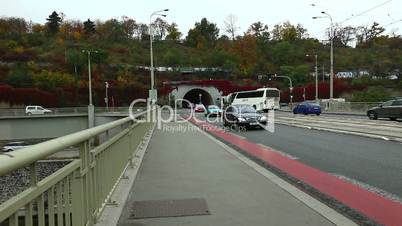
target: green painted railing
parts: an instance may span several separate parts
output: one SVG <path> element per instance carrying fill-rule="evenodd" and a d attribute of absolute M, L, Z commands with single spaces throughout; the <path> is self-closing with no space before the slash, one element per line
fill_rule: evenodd
<path fill-rule="evenodd" d="M 30 187 L 24 191 L 8 200 L 0 205 L 0 225 L 7 225 L 14 226 L 23 225 L 76 226 L 93 225 L 101 214 L 104 208 L 110 201 L 110 197 L 126 168 L 131 166 L 136 151 L 153 125 L 152 123 L 139 123 L 127 117 L 116 121 L 38 144 L 22 149 L 7 153 L 7 155 L 0 155 L 0 177 L 24 167 L 30 167 Z M 42 180 L 38 182 L 37 167 L 37 162 L 49 156 L 71 146 L 79 146 L 79 157 L 68 164 Z M 144 116 L 146 112 L 135 115 L 137 119 Z M 96 146 L 92 144 L 98 143 L 100 138 L 106 141 Z M 121 131 L 113 136 L 117 129 Z"/>

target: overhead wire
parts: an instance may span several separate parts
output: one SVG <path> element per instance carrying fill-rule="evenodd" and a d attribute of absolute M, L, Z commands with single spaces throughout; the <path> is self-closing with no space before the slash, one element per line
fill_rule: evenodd
<path fill-rule="evenodd" d="M 370 8 L 359 13 L 354 15 L 353 13 L 351 17 L 349 17 L 342 21 L 337 23 L 338 24 L 340 25 L 355 18 L 359 16 L 361 16 L 371 11 L 381 7 L 389 3 L 394 0 L 388 0 L 384 2 L 382 2 L 382 3 Z M 327 29 L 327 28 L 315 34 L 315 36 L 316 36 L 329 29 Z M 387 26 L 394 24 L 395 21 L 392 22 L 386 25 Z M 315 4 L 311 4 L 311 6 L 316 6 Z M 398 20 L 398 22 L 402 21 L 402 19 L 400 20 Z"/>

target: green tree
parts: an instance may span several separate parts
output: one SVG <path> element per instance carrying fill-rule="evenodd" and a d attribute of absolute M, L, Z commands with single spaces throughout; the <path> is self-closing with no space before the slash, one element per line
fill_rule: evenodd
<path fill-rule="evenodd" d="M 20 87 L 31 87 L 33 83 L 32 75 L 30 71 L 28 71 L 26 67 L 22 67 L 20 66 L 15 69 L 10 71 L 8 74 L 8 75 L 5 80 L 7 84 L 11 85 L 11 86 L 19 88 Z"/>
<path fill-rule="evenodd" d="M 364 26 L 359 26 L 357 29 L 356 34 L 357 42 L 357 46 L 362 47 L 369 47 L 372 45 L 372 41 L 376 38 L 380 36 L 385 30 L 385 28 L 380 26 L 379 23 L 375 22 L 370 26 L 372 27 Z"/>
<path fill-rule="evenodd" d="M 307 82 L 307 76 L 309 72 L 309 65 L 303 64 L 301 65 L 292 66 L 288 65 L 280 66 L 280 75 L 283 75 L 288 76 L 292 78 L 293 86 L 304 84 Z M 287 80 L 283 82 L 288 82 Z"/>
<path fill-rule="evenodd" d="M 51 91 L 58 87 L 69 86 L 73 85 L 75 82 L 75 80 L 72 75 L 64 73 L 58 72 L 53 72 L 45 70 L 44 70 L 38 74 L 33 75 L 33 82 L 35 86 L 43 90 Z"/>
<path fill-rule="evenodd" d="M 163 60 L 166 65 L 169 66 L 175 67 L 180 65 L 182 57 L 180 53 L 177 49 L 173 48 L 172 48 L 168 50 L 163 57 Z"/>
<path fill-rule="evenodd" d="M 66 50 L 66 55 L 65 55 L 67 63 L 73 67 L 70 68 L 72 68 L 77 79 L 78 79 L 78 75 L 80 74 L 82 69 L 85 65 L 86 63 L 86 59 L 84 55 L 83 55 L 81 51 L 73 50 L 68 50 L 67 52 Z"/>
<path fill-rule="evenodd" d="M 86 35 L 90 36 L 95 33 L 96 29 L 95 31 L 95 26 L 94 22 L 89 19 L 83 23 L 84 25 L 84 30 Z"/>
<path fill-rule="evenodd" d="M 270 33 L 268 29 L 268 26 L 263 24 L 263 23 L 258 21 L 250 25 L 249 29 L 248 27 L 247 33 L 255 37 L 260 41 L 264 42 L 265 43 L 269 41 L 271 37 Z"/>
<path fill-rule="evenodd" d="M 48 32 L 51 34 L 56 34 L 59 30 L 60 24 L 62 23 L 62 19 L 59 15 L 59 14 L 54 11 L 53 12 L 46 20 L 49 21 L 45 24 L 47 24 Z"/>
<path fill-rule="evenodd" d="M 183 34 L 179 31 L 176 23 L 173 23 L 167 27 L 167 33 L 166 40 L 179 41 L 182 35 Z"/>
<path fill-rule="evenodd" d="M 194 47 L 200 48 L 207 47 L 212 47 L 214 46 L 219 34 L 219 29 L 218 29 L 216 24 L 210 22 L 205 18 L 204 18 L 199 22 L 195 23 L 195 27 L 189 30 L 186 40 L 187 45 Z"/>
<path fill-rule="evenodd" d="M 283 22 L 285 23 L 275 25 L 273 30 L 271 31 L 273 36 L 274 41 L 275 40 L 292 41 L 294 41 L 299 40 L 306 37 L 307 35 L 307 31 L 300 23 L 296 26 L 292 25 L 289 21 Z"/>
<path fill-rule="evenodd" d="M 102 40 L 105 40 L 111 42 L 121 42 L 127 40 L 127 35 L 123 26 L 117 19 L 111 19 L 106 21 L 102 24 L 98 24 L 96 32 Z"/>

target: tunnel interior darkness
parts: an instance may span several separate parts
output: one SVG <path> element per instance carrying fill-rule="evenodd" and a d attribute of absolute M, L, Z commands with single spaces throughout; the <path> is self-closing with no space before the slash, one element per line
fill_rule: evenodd
<path fill-rule="evenodd" d="M 200 102 L 200 93 L 201 95 L 201 103 L 205 106 L 211 105 L 214 104 L 212 98 L 212 96 L 206 91 L 202 89 L 200 89 L 194 88 L 196 89 L 192 89 L 185 94 L 183 98 L 191 103 L 195 104 L 199 104 Z M 189 107 L 187 102 L 185 101 L 182 102 L 182 107 L 187 108 Z"/>

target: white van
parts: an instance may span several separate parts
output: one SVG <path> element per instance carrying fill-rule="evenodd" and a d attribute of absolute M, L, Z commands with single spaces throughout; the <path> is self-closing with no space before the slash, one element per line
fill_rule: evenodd
<path fill-rule="evenodd" d="M 256 90 L 246 91 L 237 92 L 237 93 L 232 103 L 234 105 L 241 104 L 245 104 L 253 106 L 257 111 L 266 111 L 274 109 L 275 110 L 279 109 L 280 91 L 276 88 L 260 88 Z"/>
<path fill-rule="evenodd" d="M 25 113 L 27 115 L 42 115 L 47 113 L 51 113 L 53 111 L 44 108 L 40 106 L 26 106 Z"/>

